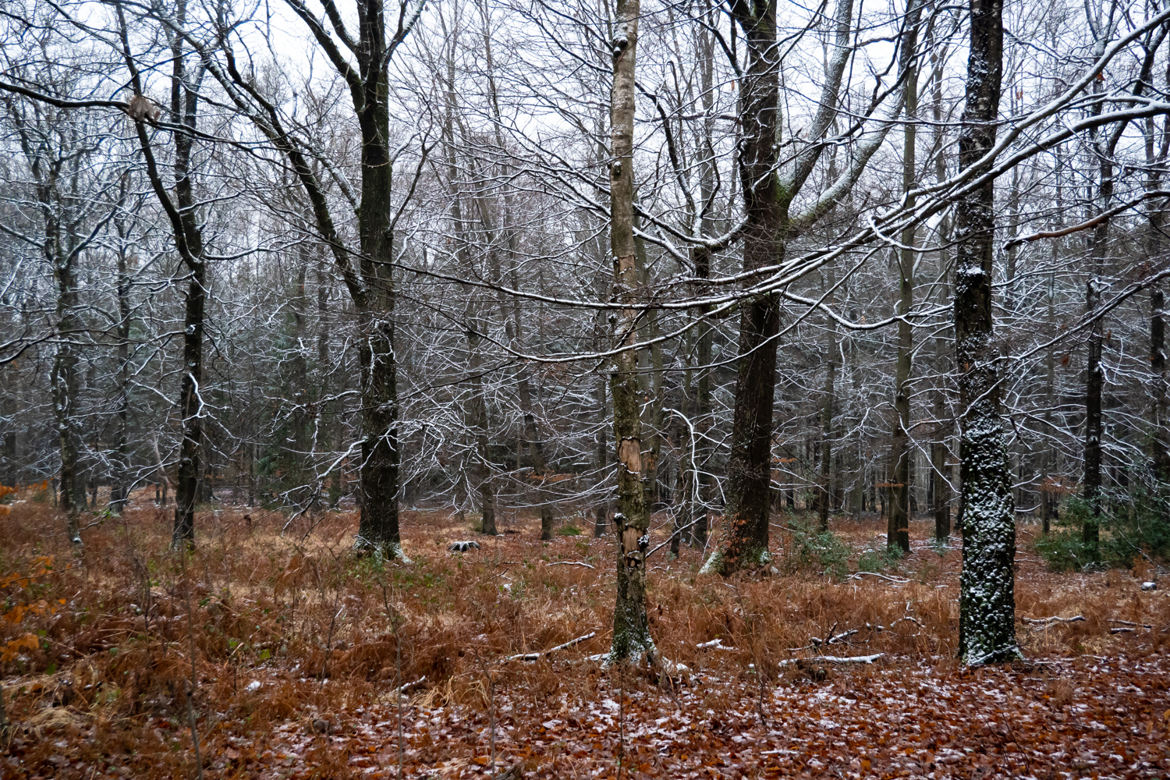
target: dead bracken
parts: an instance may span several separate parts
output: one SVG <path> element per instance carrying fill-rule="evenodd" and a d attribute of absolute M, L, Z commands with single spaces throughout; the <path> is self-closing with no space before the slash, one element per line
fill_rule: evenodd
<path fill-rule="evenodd" d="M 34 543 L 29 530 L 51 521 L 47 506 L 22 503 L 0 521 L 0 551 L 8 571 L 32 575 L 5 586 L 8 604 L 64 600 L 57 612 L 24 610 L 20 624 L 0 620 L 4 643 L 32 632 L 37 646 L 20 648 L 3 666 L 10 743 L 0 765 L 4 777 L 193 777 L 188 689 L 206 777 L 397 777 L 492 777 L 511 770 L 514 777 L 614 777 L 621 753 L 631 774 L 662 777 L 763 776 L 1026 775 L 1061 758 L 1068 776 L 1161 777 L 1169 770 L 1170 604 L 1163 590 L 1142 591 L 1153 570 L 1143 562 L 1130 572 L 1054 573 L 1043 569 L 1024 528 L 1018 553 L 1017 632 L 1026 660 L 1000 668 L 965 668 L 956 661 L 959 550 L 918 543 L 930 533 L 924 521 L 912 522 L 913 551 L 886 577 L 832 577 L 794 564 L 790 532 L 779 533 L 772 550 L 779 575 L 699 576 L 702 551 L 683 546 L 680 560 L 649 557 L 648 610 L 658 652 L 688 670 L 661 681 L 602 664 L 610 645 L 614 540 L 568 537 L 539 543 L 537 513 L 507 525 L 521 533 L 481 539 L 475 556 L 450 556 L 446 547 L 461 525 L 444 512 L 405 512 L 403 547 L 414 563 L 377 562 L 351 552 L 354 512 L 322 515 L 312 536 L 280 535 L 286 518 L 272 511 L 232 509 L 201 515 L 202 545 L 184 560 L 169 551 L 169 515 L 136 499 L 124 516 L 88 530 L 81 558 L 64 537 Z M 847 544 L 851 569 L 882 529 L 873 521 L 833 520 L 833 531 Z M 669 520 L 654 516 L 651 544 L 664 540 Z"/>

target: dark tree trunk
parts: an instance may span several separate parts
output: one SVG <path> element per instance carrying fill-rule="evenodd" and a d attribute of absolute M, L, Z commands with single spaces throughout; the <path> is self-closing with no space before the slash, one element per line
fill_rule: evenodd
<path fill-rule="evenodd" d="M 117 338 L 118 380 L 117 425 L 115 440 L 114 464 L 109 505 L 112 513 L 121 514 L 127 505 L 131 485 L 129 433 L 130 419 L 130 390 L 132 373 L 130 362 L 130 321 L 132 315 L 130 297 L 130 261 L 124 243 L 126 237 L 119 226 L 120 242 L 117 253 L 117 292 L 119 317 L 116 329 Z"/>
<path fill-rule="evenodd" d="M 196 211 L 191 161 L 197 117 L 199 77 L 186 73 L 183 40 L 176 34 L 172 43 L 173 65 L 171 100 L 172 116 L 191 132 L 175 134 L 175 204 L 187 248 L 184 258 L 189 275 L 185 303 L 182 373 L 179 408 L 182 418 L 182 433 L 176 483 L 176 501 L 172 546 L 194 546 L 194 510 L 199 498 L 203 432 L 203 403 L 201 395 L 203 380 L 203 343 L 206 296 L 206 270 L 202 233 Z M 185 3 L 180 3 L 178 17 L 180 30 L 185 22 Z"/>
<path fill-rule="evenodd" d="M 1164 493 L 1170 485 L 1170 418 L 1168 414 L 1168 394 L 1165 336 L 1165 296 L 1161 282 L 1157 282 L 1150 289 L 1150 334 L 1149 357 L 1152 381 L 1151 418 L 1152 429 L 1149 445 L 1149 455 L 1153 473 L 1155 494 L 1164 500 L 1159 501 L 1163 523 L 1170 526 L 1170 515 Z M 1159 190 L 1162 185 L 1162 167 L 1170 154 L 1170 129 L 1163 125 L 1160 134 L 1156 119 L 1147 119 L 1144 131 L 1147 171 L 1146 189 L 1149 193 Z M 1159 199 L 1150 203 L 1146 235 L 1147 262 L 1157 268 L 1164 263 L 1165 231 L 1167 200 Z"/>
<path fill-rule="evenodd" d="M 1104 338 L 1104 316 L 1099 310 L 1110 224 L 1108 219 L 1101 218 L 1091 233 L 1089 242 L 1090 264 L 1089 277 L 1086 282 L 1086 317 L 1091 318 L 1088 337 L 1085 382 L 1085 421 L 1083 495 L 1089 513 L 1082 526 L 1082 541 L 1091 560 L 1099 558 L 1099 517 L 1101 512 L 1102 456 L 1101 441 L 1103 433 L 1102 404 L 1102 353 Z M 1101 216 L 1111 203 L 1113 189 L 1113 168 L 1109 151 L 1099 139 L 1101 132 L 1094 129 L 1091 134 L 1099 165 L 1097 189 L 1092 216 Z M 1101 87 L 1098 82 L 1093 91 L 1100 93 Z"/>
<path fill-rule="evenodd" d="M 962 197 L 956 205 L 957 266 L 954 307 L 960 410 L 961 527 L 964 540 L 960 586 L 960 658 L 967 664 L 997 663 L 1017 658 L 1020 654 L 1015 635 L 1014 574 L 1015 532 L 1010 473 L 1003 432 L 1003 416 L 998 377 L 996 346 L 993 342 L 992 281 L 994 226 L 994 183 L 990 180 Z M 994 144 L 1002 75 L 1002 0 L 970 0 L 971 31 L 965 107 L 960 138 L 960 168 L 972 167 Z"/>
<path fill-rule="evenodd" d="M 66 517 L 68 538 L 75 544 L 80 544 L 79 514 L 85 507 L 85 486 L 79 463 L 82 442 L 79 430 L 76 407 L 80 383 L 76 342 L 79 336 L 78 302 L 75 255 L 70 249 L 64 246 L 57 217 L 50 217 L 46 226 L 46 246 L 57 283 L 57 327 L 59 342 L 54 362 L 52 386 L 60 456 L 59 507 Z"/>
<path fill-rule="evenodd" d="M 496 516 L 496 505 L 491 475 L 492 471 L 488 431 L 489 427 L 489 418 L 481 368 L 480 346 L 481 336 L 477 329 L 481 323 L 469 319 L 473 324 L 467 331 L 467 337 L 470 361 L 472 391 L 470 416 L 471 428 L 475 432 L 476 444 L 475 478 L 478 488 L 482 521 L 481 532 L 487 535 L 497 535 Z"/>
<path fill-rule="evenodd" d="M 891 503 L 886 545 L 909 553 L 909 540 L 911 456 L 909 441 L 910 419 L 910 383 L 913 337 L 909 315 L 913 305 L 914 266 L 918 255 L 914 250 L 916 229 L 910 224 L 901 233 L 900 240 L 902 247 L 896 256 L 899 274 L 898 333 L 894 406 L 896 418 L 891 451 L 892 480 Z M 914 63 L 915 51 L 903 51 L 903 71 L 905 75 L 905 120 L 903 151 L 903 189 L 908 209 L 916 202 L 912 192 L 916 184 L 916 174 L 917 68 Z"/>
<path fill-rule="evenodd" d="M 832 504 L 831 477 L 833 434 L 833 421 L 835 398 L 836 353 L 838 348 L 835 329 L 830 326 L 827 337 L 826 372 L 821 411 L 821 443 L 819 477 L 819 492 L 817 501 L 819 526 L 822 531 L 827 531 L 829 527 L 829 518 Z"/>
<path fill-rule="evenodd" d="M 709 557 L 702 570 L 727 575 L 742 568 L 760 566 L 768 561 L 771 442 L 780 300 L 777 293 L 766 293 L 741 303 L 736 386 L 730 459 L 728 464 L 726 526 L 719 548 Z M 776 4 L 770 0 L 760 3 L 732 2 L 731 11 L 747 42 L 747 66 L 742 78 L 739 114 L 742 125 L 738 161 L 745 205 L 746 223 L 743 233 L 744 270 L 748 271 L 783 262 L 788 216 L 788 199 L 777 176 L 778 156 L 777 141 L 780 123 L 778 100 L 779 48 L 776 39 Z"/>
<path fill-rule="evenodd" d="M 400 455 L 398 429 L 397 369 L 394 350 L 395 328 L 394 316 L 395 292 L 393 276 L 394 244 L 392 209 L 393 167 L 390 151 L 388 92 L 388 66 L 394 43 L 387 41 L 382 0 L 358 2 L 359 52 L 360 74 L 351 86 L 361 135 L 361 199 L 358 211 L 360 293 L 355 299 L 361 343 L 358 351 L 361 374 L 362 463 L 360 474 L 360 517 L 356 547 L 387 558 L 404 558 L 400 545 L 398 500 Z"/>

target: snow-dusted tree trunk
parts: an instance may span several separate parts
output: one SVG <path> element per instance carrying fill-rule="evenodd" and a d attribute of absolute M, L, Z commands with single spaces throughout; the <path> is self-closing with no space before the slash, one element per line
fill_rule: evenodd
<path fill-rule="evenodd" d="M 957 263 L 954 304 L 957 367 L 960 396 L 960 454 L 963 550 L 960 586 L 960 658 L 967 664 L 997 663 L 1017 658 L 1020 653 L 1015 636 L 1014 577 L 1015 531 L 1011 473 L 1005 445 L 996 346 L 993 341 L 992 284 L 994 225 L 994 182 L 990 179 L 963 195 L 956 204 Z M 959 146 L 960 167 L 965 169 L 975 164 L 994 144 L 1002 75 L 1002 0 L 970 0 L 970 50 L 967 74 L 966 101 Z"/>
<path fill-rule="evenodd" d="M 616 357 L 611 380 L 617 460 L 618 506 L 614 518 L 618 542 L 617 587 L 610 661 L 620 662 L 656 661 L 656 651 L 650 635 L 645 605 L 646 574 L 645 560 L 648 544 L 649 517 L 645 497 L 645 478 L 639 396 L 637 334 L 639 283 L 634 232 L 633 132 L 635 109 L 635 60 L 640 4 L 637 0 L 617 0 L 613 43 L 613 81 L 611 97 L 611 150 L 610 173 L 611 213 L 611 248 L 614 266 L 614 296 L 621 305 L 615 321 L 615 339 L 623 348 Z"/>
<path fill-rule="evenodd" d="M 1101 511 L 1101 485 L 1103 421 L 1102 416 L 1102 355 L 1104 339 L 1104 314 L 1100 309 L 1105 270 L 1105 258 L 1110 230 L 1110 221 L 1105 214 L 1111 203 L 1113 190 L 1113 167 L 1108 134 L 1094 127 L 1090 132 L 1091 149 L 1098 168 L 1096 187 L 1092 194 L 1088 217 L 1098 221 L 1088 236 L 1089 272 L 1085 290 L 1086 317 L 1090 320 L 1085 375 L 1085 421 L 1083 463 L 1083 496 L 1089 511 L 1082 528 L 1082 540 L 1091 560 L 1099 557 L 1099 515 Z M 1107 37 L 1112 27 L 1113 4 L 1106 20 L 1100 7 L 1092 10 L 1087 3 L 1088 17 L 1095 36 L 1094 55 L 1098 57 L 1104 52 Z M 1102 80 L 1094 80 L 1091 93 L 1099 99 L 1094 102 L 1090 114 L 1100 114 L 1104 86 Z"/>

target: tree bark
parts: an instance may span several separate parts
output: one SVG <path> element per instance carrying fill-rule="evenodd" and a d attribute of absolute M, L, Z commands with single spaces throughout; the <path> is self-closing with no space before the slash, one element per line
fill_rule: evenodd
<path fill-rule="evenodd" d="M 633 137 L 635 106 L 635 54 L 637 45 L 640 3 L 636 0 L 617 0 L 613 42 L 613 82 L 611 98 L 611 148 L 610 177 L 611 209 L 611 248 L 614 261 L 614 298 L 621 306 L 615 320 L 615 339 L 622 349 L 615 358 L 611 380 L 617 460 L 618 510 L 613 517 L 618 542 L 617 587 L 610 661 L 616 663 L 657 663 L 657 653 L 650 634 L 645 604 L 646 577 L 645 562 L 649 539 L 649 515 L 645 497 L 645 470 L 640 413 L 637 345 L 639 308 L 639 283 L 634 232 L 634 205 Z"/>
<path fill-rule="evenodd" d="M 826 336 L 826 372 L 821 411 L 821 428 L 818 509 L 818 521 L 821 531 L 829 530 L 829 519 L 832 503 L 832 483 L 831 479 L 833 444 L 833 420 L 835 400 L 836 355 L 838 348 L 835 326 L 830 325 Z"/>
<path fill-rule="evenodd" d="M 1091 320 L 1088 333 L 1085 378 L 1085 423 L 1083 469 L 1083 496 L 1089 513 L 1082 524 L 1082 542 L 1091 561 L 1099 558 L 1099 518 L 1101 511 L 1101 484 L 1103 419 L 1102 414 L 1102 355 L 1104 336 L 1104 317 L 1099 311 L 1110 223 L 1109 219 L 1100 217 L 1109 207 L 1114 187 L 1110 145 L 1100 130 L 1092 129 L 1090 135 L 1092 149 L 1098 165 L 1098 182 L 1089 211 L 1091 216 L 1099 219 L 1089 237 L 1089 269 L 1085 297 L 1086 317 Z M 1103 91 L 1103 83 L 1094 80 L 1093 93 L 1099 98 Z M 1094 50 L 1098 55 L 1104 51 L 1105 41 L 1099 36 Z M 1095 102 L 1091 113 L 1100 113 L 1100 102 Z"/>
<path fill-rule="evenodd" d="M 393 48 L 387 37 L 382 0 L 361 0 L 358 4 L 360 86 L 352 90 L 361 136 L 361 201 L 357 211 L 360 253 L 361 295 L 355 300 L 360 337 L 359 358 L 361 373 L 362 462 L 360 476 L 361 507 L 356 547 L 387 558 L 404 558 L 400 545 L 398 500 L 400 455 L 398 429 L 397 365 L 394 351 L 395 329 L 395 292 L 393 276 L 394 248 L 392 209 L 393 161 L 390 154 L 388 65 Z"/>
<path fill-rule="evenodd" d="M 994 184 L 991 180 L 961 197 L 956 205 L 957 267 L 954 306 L 961 428 L 960 451 L 963 551 L 960 584 L 960 658 L 969 665 L 1005 662 L 1020 656 L 1015 634 L 1014 575 L 1015 532 L 1010 470 L 1005 446 L 996 347 L 993 342 L 992 281 L 994 226 Z M 1002 0 L 970 0 L 970 50 L 967 74 L 966 100 L 959 145 L 960 168 L 969 168 L 994 145 L 1002 75 Z"/>
<path fill-rule="evenodd" d="M 726 526 L 721 543 L 704 564 L 703 571 L 727 575 L 745 567 L 759 566 L 768 562 L 768 522 L 771 467 L 771 440 L 780 303 L 778 293 L 766 293 L 741 303 L 736 386 L 730 459 L 728 464 Z M 776 6 L 773 0 L 757 3 L 733 2 L 730 10 L 736 24 L 744 31 L 747 47 L 747 65 L 741 80 L 740 115 L 742 125 L 738 159 L 745 206 L 746 223 L 743 233 L 743 263 L 745 272 L 784 261 L 789 200 L 777 177 L 779 121 L 779 49 L 776 39 Z"/>
<path fill-rule="evenodd" d="M 120 221 L 115 220 L 119 240 L 116 258 L 118 321 L 116 326 L 118 373 L 117 427 L 115 436 L 114 461 L 109 507 L 114 514 L 121 514 L 128 502 L 131 484 L 129 432 L 130 418 L 130 391 L 132 374 L 130 362 L 130 329 L 132 312 L 130 299 L 131 263 L 135 262 L 127 249 L 127 230 Z M 128 183 L 123 179 L 123 189 Z M 122 198 L 127 196 L 124 188 Z"/>
<path fill-rule="evenodd" d="M 898 341 L 895 374 L 895 395 L 894 404 L 896 419 L 891 451 L 892 478 L 891 503 L 887 533 L 887 546 L 909 553 L 909 538 L 911 453 L 909 443 L 910 417 L 910 386 L 913 337 L 909 316 L 913 303 L 914 268 L 918 255 L 913 249 L 917 232 L 912 224 L 902 230 L 900 238 L 901 247 L 897 256 L 899 274 Z M 908 208 L 912 208 L 916 200 L 912 193 L 916 183 L 917 68 L 914 62 L 915 51 L 905 50 L 903 54 L 903 71 L 905 75 L 905 117 L 903 153 L 903 190 Z"/>
<path fill-rule="evenodd" d="M 79 514 L 85 505 L 85 488 L 79 464 L 82 442 L 78 426 L 76 406 L 80 384 L 76 343 L 81 325 L 78 315 L 78 295 L 76 273 L 76 254 L 65 243 L 58 215 L 48 216 L 52 209 L 47 199 L 49 195 L 46 188 L 38 186 L 38 190 L 45 190 L 42 205 L 47 216 L 45 248 L 57 283 L 57 323 L 58 343 L 52 373 L 53 397 L 60 455 L 59 507 L 66 517 L 68 538 L 75 544 L 80 544 Z"/>
<path fill-rule="evenodd" d="M 173 70 L 171 84 L 171 112 L 176 121 L 190 132 L 175 133 L 174 201 L 187 249 L 184 259 L 189 273 L 185 304 L 182 372 L 179 407 L 182 421 L 182 434 L 175 492 L 176 503 L 172 547 L 191 547 L 194 543 L 194 510 L 199 497 L 203 433 L 203 414 L 201 392 L 203 373 L 203 344 L 206 298 L 206 268 L 202 232 L 197 218 L 191 163 L 198 108 L 198 84 L 202 74 L 187 74 L 185 67 L 185 53 L 182 38 L 175 33 L 172 42 Z M 185 25 L 185 0 L 179 0 L 176 15 L 179 30 Z"/>
<path fill-rule="evenodd" d="M 1149 358 L 1152 381 L 1151 428 L 1149 455 L 1155 482 L 1155 493 L 1161 495 L 1170 484 L 1170 435 L 1168 411 L 1168 391 L 1165 337 L 1165 296 L 1161 282 L 1157 282 L 1150 289 Z M 1144 128 L 1147 168 L 1146 190 L 1152 192 L 1162 188 L 1162 167 L 1170 153 L 1170 132 L 1165 126 L 1160 130 L 1161 142 L 1157 144 L 1158 130 L 1156 121 L 1151 117 Z M 1159 199 L 1150 203 L 1147 220 L 1146 241 L 1146 252 L 1149 263 L 1161 263 L 1165 244 L 1166 199 Z M 1170 513 L 1162 508 L 1163 522 L 1170 523 Z"/>

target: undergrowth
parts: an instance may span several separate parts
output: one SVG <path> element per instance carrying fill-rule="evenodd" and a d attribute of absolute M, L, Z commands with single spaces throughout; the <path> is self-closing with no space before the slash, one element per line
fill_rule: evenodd
<path fill-rule="evenodd" d="M 789 574 L 801 572 L 819 572 L 837 579 L 843 578 L 848 572 L 848 565 L 852 550 L 831 531 L 818 528 L 811 518 L 795 516 L 788 525 L 789 541 L 779 562 L 781 571 Z"/>
<path fill-rule="evenodd" d="M 126 513 L 87 530 L 82 551 L 73 550 L 50 506 L 25 501 L 0 520 L 4 620 L 0 620 L 0 669 L 15 753 L 29 771 L 54 776 L 62 745 L 99 774 L 120 768 L 137 777 L 192 776 L 186 693 L 194 676 L 193 708 L 206 762 L 226 776 L 250 776 L 257 767 L 233 764 L 223 757 L 290 725 L 311 733 L 320 717 L 376 706 L 395 706 L 399 688 L 419 707 L 463 706 L 486 711 L 503 700 L 544 702 L 593 698 L 601 671 L 581 659 L 608 650 L 613 604 L 613 540 L 566 536 L 538 543 L 538 517 L 519 518 L 517 534 L 479 539 L 481 550 L 451 555 L 446 544 L 465 535 L 466 524 L 439 512 L 403 512 L 404 547 L 414 563 L 385 562 L 353 554 L 354 512 L 322 514 L 310 536 L 280 534 L 286 519 L 277 512 L 226 508 L 197 516 L 197 549 L 183 558 L 169 551 L 171 513 L 139 498 Z M 901 573 L 921 571 L 920 579 L 849 578 L 849 561 L 860 553 L 866 567 L 895 563 L 865 546 L 874 536 L 873 524 L 841 522 L 832 534 L 798 521 L 777 536 L 779 576 L 699 577 L 701 551 L 685 547 L 678 561 L 659 553 L 648 561 L 650 627 L 660 653 L 700 674 L 781 684 L 805 672 L 781 662 L 803 652 L 874 653 L 920 660 L 954 659 L 957 628 L 957 549 L 941 558 L 929 548 L 896 562 Z M 1110 638 L 1106 617 L 1154 622 L 1140 603 L 1118 612 L 1118 596 L 1103 585 L 1095 590 L 1079 580 L 1055 587 L 1048 574 L 1043 582 L 1022 579 L 1017 589 L 1021 614 L 1041 616 L 1081 611 L 1089 620 L 1024 634 L 1025 651 L 1098 652 Z M 553 657 L 533 663 L 507 661 L 513 655 L 551 648 L 593 631 L 596 635 Z M 668 537 L 669 519 L 656 524 L 652 547 Z M 926 523 L 911 527 L 916 539 L 930 535 Z"/>
<path fill-rule="evenodd" d="M 1090 507 L 1084 500 L 1075 497 L 1066 500 L 1057 522 L 1050 533 L 1037 539 L 1036 550 L 1052 570 L 1062 572 L 1085 570 L 1097 567 L 1112 567 L 1129 568 L 1140 558 L 1150 559 L 1170 557 L 1170 525 L 1165 498 L 1145 493 L 1117 496 L 1111 501 L 1103 502 L 1102 512 L 1094 517 Z M 1084 542 L 1082 530 L 1086 522 L 1094 520 L 1099 528 L 1099 542 L 1095 550 Z"/>

